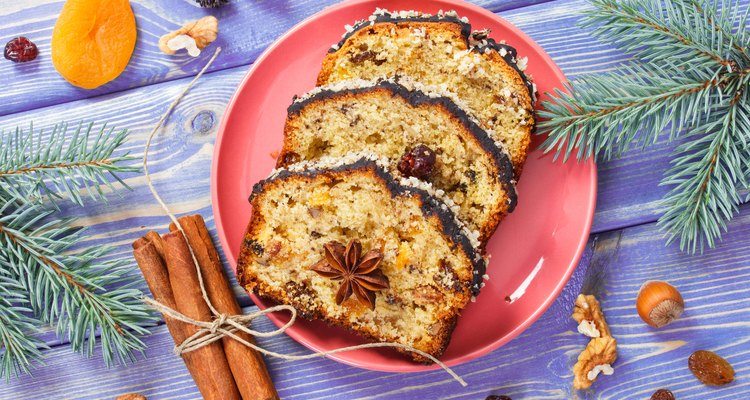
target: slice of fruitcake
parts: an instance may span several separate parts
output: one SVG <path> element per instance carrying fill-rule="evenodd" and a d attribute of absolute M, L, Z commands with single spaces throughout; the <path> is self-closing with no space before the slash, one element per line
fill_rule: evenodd
<path fill-rule="evenodd" d="M 358 80 L 344 81 L 320 87 L 298 99 L 289 108 L 283 147 L 278 158 L 277 167 L 282 167 L 301 160 L 312 160 L 325 156 L 342 156 L 348 153 L 366 150 L 389 159 L 391 174 L 400 177 L 412 177 L 429 182 L 437 189 L 441 190 L 459 206 L 458 215 L 470 229 L 478 231 L 483 242 L 489 239 L 502 218 L 514 209 L 516 198 L 512 164 L 501 144 L 494 141 L 463 108 L 460 100 L 447 97 L 408 79 L 392 79 L 377 82 Z"/>
<path fill-rule="evenodd" d="M 317 83 L 321 85 L 356 78 L 369 80 L 397 75 L 409 76 L 424 84 L 441 87 L 456 94 L 467 103 L 484 127 L 492 129 L 506 146 L 511 156 L 517 179 L 520 174 L 529 149 L 531 133 L 535 125 L 533 105 L 535 88 L 525 74 L 527 59 L 517 57 L 516 50 L 509 46 L 487 38 L 488 30 L 471 33 L 471 27 L 465 18 L 459 18 L 454 11 L 432 15 L 409 11 L 392 12 L 378 8 L 369 18 L 347 27 L 347 31 L 340 42 L 332 47 L 324 59 Z"/>
<path fill-rule="evenodd" d="M 276 171 L 267 179 L 256 184 L 251 195 L 252 216 L 245 235 L 237 268 L 238 277 L 241 285 L 263 297 L 295 307 L 303 317 L 345 327 L 373 341 L 402 343 L 437 357 L 446 349 L 460 311 L 481 288 L 487 262 L 479 252 L 480 242 L 465 229 L 447 204 L 431 193 L 429 185 L 421 182 L 417 188 L 390 175 L 386 165 L 372 154 L 360 153 L 338 158 L 325 158 L 315 162 L 304 162 Z M 425 358 L 410 352 L 415 360 L 425 362 Z"/>

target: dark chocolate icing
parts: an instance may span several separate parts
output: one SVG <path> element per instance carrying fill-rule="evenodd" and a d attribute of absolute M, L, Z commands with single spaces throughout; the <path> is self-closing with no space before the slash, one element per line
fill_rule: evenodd
<path fill-rule="evenodd" d="M 421 209 L 425 216 L 436 215 L 440 221 L 444 235 L 451 238 L 471 261 L 473 269 L 473 275 L 471 291 L 474 296 L 478 295 L 486 270 L 486 261 L 471 244 L 470 240 L 464 232 L 462 227 L 457 224 L 456 217 L 447 205 L 421 188 L 401 185 L 389 172 L 377 165 L 375 161 L 363 157 L 354 162 L 326 169 L 318 169 L 312 168 L 301 171 L 291 171 L 287 169 L 281 169 L 276 175 L 255 184 L 249 199 L 250 201 L 261 192 L 266 185 L 277 180 L 295 176 L 314 177 L 319 175 L 357 170 L 371 170 L 382 179 L 392 196 L 407 195 L 417 195 L 420 199 Z"/>
<path fill-rule="evenodd" d="M 290 115 L 298 114 L 304 107 L 314 102 L 349 94 L 359 94 L 381 89 L 387 90 L 395 96 L 403 97 L 412 107 L 417 107 L 423 104 L 438 105 L 446 109 L 458 119 L 471 133 L 477 140 L 485 152 L 491 155 L 498 171 L 498 178 L 502 184 L 510 200 L 508 208 L 509 213 L 513 211 L 517 203 L 517 193 L 513 183 L 514 175 L 512 163 L 506 152 L 498 149 L 497 144 L 464 110 L 447 97 L 431 97 L 420 91 L 416 90 L 412 91 L 398 83 L 399 76 L 393 78 L 396 82 L 389 80 L 380 80 L 372 86 L 336 91 L 324 89 L 312 96 L 294 102 L 287 110 Z"/>

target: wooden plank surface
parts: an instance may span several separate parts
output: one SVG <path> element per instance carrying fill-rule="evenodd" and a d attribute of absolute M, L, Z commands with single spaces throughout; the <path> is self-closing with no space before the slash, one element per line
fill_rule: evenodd
<path fill-rule="evenodd" d="M 406 374 L 381 373 L 349 367 L 330 360 L 287 361 L 267 359 L 272 375 L 283 399 L 481 399 L 490 394 L 506 394 L 515 399 L 571 399 L 572 364 L 588 340 L 576 332 L 576 323 L 569 317 L 575 297 L 582 287 L 599 295 L 613 334 L 619 343 L 615 374 L 596 383 L 593 391 L 578 394 L 581 399 L 647 399 L 653 391 L 668 386 L 681 399 L 750 399 L 750 295 L 746 278 L 750 275 L 750 249 L 745 244 L 750 234 L 750 207 L 745 206 L 741 216 L 732 223 L 733 232 L 719 249 L 703 256 L 688 257 L 673 247 L 664 248 L 653 223 L 598 235 L 593 246 L 593 238 L 579 267 L 561 295 L 550 309 L 522 335 L 497 351 L 455 368 L 470 385 L 464 389 L 442 371 Z M 34 379 L 15 380 L 0 393 L 0 399 L 37 398 L 103 399 L 134 390 L 155 399 L 195 398 L 197 394 L 182 364 L 171 351 L 172 342 L 164 326 L 159 326 L 147 340 L 147 359 L 130 366 L 106 370 L 98 358 L 85 361 L 61 345 L 46 353 L 48 365 L 37 371 Z M 686 301 L 686 314 L 673 324 L 657 331 L 640 322 L 634 304 L 636 293 L 645 280 L 666 278 L 680 289 Z M 699 383 L 687 368 L 687 356 L 699 349 L 712 350 L 724 356 L 734 365 L 738 378 L 733 384 L 722 388 L 710 388 Z M 259 340 L 264 348 L 289 354 L 307 354 L 308 350 L 286 337 Z M 262 318 L 253 326 L 265 330 L 273 330 L 273 324 Z"/>
<path fill-rule="evenodd" d="M 274 40 L 298 22 L 330 5 L 338 3 L 338 0 L 308 0 L 280 1 L 260 0 L 234 1 L 230 6 L 214 9 L 203 9 L 191 0 L 148 0 L 130 1 L 136 17 L 138 32 L 136 48 L 127 68 L 118 79 L 94 90 L 79 89 L 68 84 L 55 71 L 50 58 L 50 44 L 53 26 L 64 2 L 59 0 L 0 0 L 0 18 L 7 22 L 0 24 L 0 38 L 10 38 L 21 35 L 26 36 L 38 45 L 40 52 L 39 61 L 18 65 L 6 62 L 0 63 L 0 75 L 14 84 L 0 94 L 0 116 L 27 110 L 139 87 L 196 74 L 211 54 L 205 54 L 196 59 L 185 55 L 167 56 L 158 50 L 159 37 L 180 27 L 183 23 L 213 14 L 220 20 L 220 35 L 215 43 L 224 48 L 224 54 L 210 69 L 214 71 L 251 63 Z M 481 0 L 473 2 L 494 11 L 508 10 L 530 4 L 542 3 L 549 0 Z"/>
<path fill-rule="evenodd" d="M 456 368 L 472 385 L 464 390 L 442 372 L 399 375 L 365 371 L 326 360 L 291 362 L 268 360 L 283 398 L 482 398 L 489 394 L 507 394 L 515 398 L 570 399 L 570 367 L 585 344 L 569 317 L 573 299 L 583 285 L 604 289 L 604 306 L 622 350 L 615 374 L 595 386 L 596 392 L 580 394 L 582 398 L 645 399 L 656 387 L 670 386 L 680 398 L 750 398 L 746 375 L 750 364 L 749 258 L 745 243 L 750 236 L 750 210 L 744 206 L 742 216 L 732 223 L 726 241 L 717 249 L 693 259 L 663 245 L 663 239 L 652 223 L 658 215 L 658 200 L 667 189 L 656 187 L 672 146 L 663 144 L 645 151 L 633 151 L 620 160 L 599 164 L 599 193 L 594 232 L 603 232 L 589 251 L 565 291 L 545 315 L 517 339 L 489 355 Z M 212 228 L 208 175 L 217 127 L 229 98 L 250 64 L 270 41 L 298 21 L 329 2 L 301 1 L 276 3 L 266 0 L 238 2 L 228 10 L 206 11 L 190 5 L 190 0 L 132 1 L 140 22 L 139 48 L 132 72 L 100 91 L 87 92 L 69 88 L 46 64 L 30 71 L 7 62 L 0 64 L 0 71 L 14 83 L 0 92 L 1 114 L 0 130 L 34 121 L 36 127 L 49 127 L 63 118 L 70 122 L 101 120 L 132 131 L 126 150 L 140 155 L 146 134 L 203 61 L 184 58 L 171 59 L 154 50 L 159 33 L 207 12 L 226 12 L 221 22 L 244 29 L 222 31 L 225 51 L 210 74 L 180 103 L 152 150 L 152 169 L 157 187 L 178 213 L 202 213 Z M 112 398 L 124 392 L 142 392 L 157 399 L 198 397 L 181 363 L 171 353 L 171 342 L 162 325 L 147 339 L 149 359 L 128 367 L 106 371 L 98 358 L 84 360 L 48 331 L 42 335 L 54 348 L 46 353 L 48 365 L 38 370 L 33 378 L 25 377 L 0 388 L 0 399 L 51 398 Z M 520 7 L 541 1 L 484 1 L 480 3 L 507 18 L 541 44 L 571 79 L 584 73 L 609 70 L 624 58 L 619 52 L 597 43 L 574 25 L 585 2 L 565 0 Z M 86 245 L 115 244 L 115 257 L 130 257 L 129 244 L 147 229 L 167 229 L 161 210 L 151 200 L 142 177 L 134 174 L 125 177 L 135 192 L 112 196 L 109 204 L 87 204 L 86 208 L 66 207 L 65 213 L 79 217 L 82 225 L 89 226 L 94 238 Z M 685 319 L 656 334 L 638 321 L 632 301 L 643 280 L 668 277 L 682 289 L 689 306 Z M 20 27 L 35 32 L 48 39 L 61 2 L 35 0 L 27 2 L 0 0 L 0 16 L 11 23 L 0 25 L 1 37 L 16 35 Z M 740 379 L 730 387 L 714 390 L 699 385 L 685 368 L 687 356 L 698 347 L 718 351 L 734 364 Z M 301 355 L 308 351 L 287 337 L 260 342 L 272 349 Z M 235 288 L 246 306 L 251 303 L 239 288 Z M 270 329 L 270 323 L 263 319 L 257 326 Z"/>

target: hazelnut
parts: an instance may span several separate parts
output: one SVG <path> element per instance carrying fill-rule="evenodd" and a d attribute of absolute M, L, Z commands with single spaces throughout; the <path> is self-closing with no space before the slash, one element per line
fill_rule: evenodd
<path fill-rule="evenodd" d="M 636 300 L 636 307 L 639 315 L 647 324 L 653 327 L 658 328 L 665 326 L 680 317 L 684 310 L 684 302 L 680 293 L 674 286 L 662 281 L 648 281 L 641 287 Z"/>

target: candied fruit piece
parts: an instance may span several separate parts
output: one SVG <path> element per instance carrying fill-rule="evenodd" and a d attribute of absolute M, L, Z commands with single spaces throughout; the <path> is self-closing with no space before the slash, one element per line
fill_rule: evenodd
<path fill-rule="evenodd" d="M 81 88 L 92 89 L 111 81 L 121 74 L 128 64 L 136 44 L 136 24 L 134 15 L 128 0 L 67 0 L 53 30 L 51 46 L 52 60 L 57 71 L 70 83 Z"/>
<path fill-rule="evenodd" d="M 320 188 L 316 188 L 310 195 L 308 202 L 309 206 L 314 207 L 326 206 L 330 204 L 331 200 L 331 196 L 327 190 Z"/>
<path fill-rule="evenodd" d="M 9 60 L 20 63 L 31 61 L 35 59 L 38 55 L 38 49 L 36 45 L 26 37 L 17 37 L 10 40 L 6 45 L 4 51 L 4 57 Z"/>
<path fill-rule="evenodd" d="M 700 350 L 695 352 L 689 357 L 688 364 L 689 368 L 699 381 L 707 385 L 714 386 L 724 385 L 733 382 L 735 373 L 732 366 L 722 357 L 710 351 Z"/>

